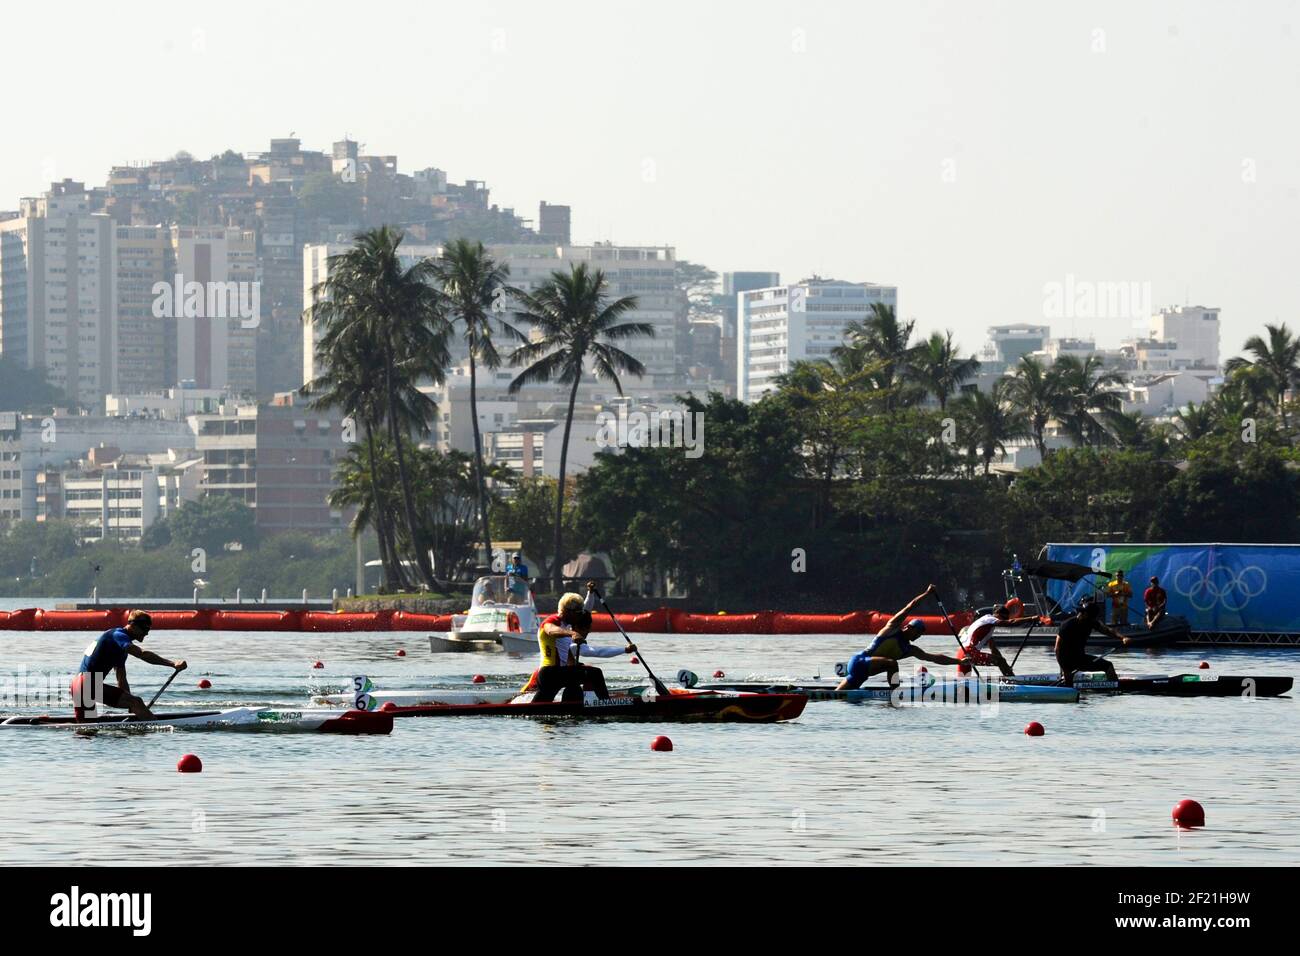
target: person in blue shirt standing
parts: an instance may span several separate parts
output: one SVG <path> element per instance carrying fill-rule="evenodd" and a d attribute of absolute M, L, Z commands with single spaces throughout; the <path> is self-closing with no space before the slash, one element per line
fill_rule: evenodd
<path fill-rule="evenodd" d="M 135 716 L 146 718 L 154 716 L 142 699 L 131 694 L 126 672 L 126 657 L 136 657 L 147 663 L 182 670 L 188 665 L 184 660 L 172 661 L 139 647 L 137 642 L 143 641 L 151 629 L 152 621 L 147 611 L 131 611 L 126 626 L 107 630 L 86 648 L 77 674 L 71 686 L 75 717 L 79 722 L 96 704 L 129 710 Z M 110 670 L 115 673 L 118 685 L 111 685 L 104 682 Z"/>
<path fill-rule="evenodd" d="M 522 596 L 527 593 L 529 586 L 529 568 L 522 560 L 520 552 L 513 552 L 506 568 L 508 587 L 511 593 Z"/>

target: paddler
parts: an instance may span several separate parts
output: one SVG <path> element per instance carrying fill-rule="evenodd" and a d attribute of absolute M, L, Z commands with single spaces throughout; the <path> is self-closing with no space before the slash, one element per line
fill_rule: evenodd
<path fill-rule="evenodd" d="M 1062 683 L 1071 687 L 1075 672 L 1096 668 L 1104 672 L 1109 680 L 1117 680 L 1117 675 L 1113 663 L 1101 657 L 1086 654 L 1086 642 L 1093 632 L 1098 631 L 1120 641 L 1123 646 L 1128 646 L 1132 641 L 1103 622 L 1103 603 L 1085 597 L 1074 614 L 1063 622 L 1059 627 L 1055 644 L 1055 654 L 1062 677 Z"/>
<path fill-rule="evenodd" d="M 959 674 L 970 674 L 972 662 L 977 667 L 996 663 L 1003 676 L 1014 676 L 1014 672 L 1002 654 L 993 637 L 994 631 L 998 626 L 1014 626 L 1037 622 L 1039 617 L 1013 617 L 1010 607 L 1004 603 L 994 606 L 991 612 L 977 618 L 959 634 L 961 647 L 957 655 L 961 662 L 958 667 Z"/>
<path fill-rule="evenodd" d="M 535 687 L 534 702 L 549 702 L 554 700 L 556 693 L 563 691 L 565 700 L 582 700 L 582 675 L 579 669 L 568 667 L 569 647 L 576 633 L 573 627 L 574 616 L 583 610 L 583 596 L 569 591 L 559 599 L 556 613 L 545 618 L 539 627 L 538 638 L 540 654 L 540 665 L 525 688 L 525 692 Z"/>
<path fill-rule="evenodd" d="M 86 711 L 100 705 L 128 710 L 137 717 L 148 718 L 154 715 L 141 698 L 131 694 L 126 672 L 126 657 L 135 657 L 149 664 L 170 667 L 177 671 L 185 669 L 187 664 L 184 660 L 172 661 L 137 646 L 151 631 L 152 621 L 147 611 L 131 611 L 125 626 L 107 630 L 86 648 L 77 674 L 70 685 L 76 721 L 84 719 Z M 109 671 L 114 671 L 118 682 L 116 686 L 104 682 Z"/>
<path fill-rule="evenodd" d="M 592 612 L 584 607 L 573 615 L 572 626 L 575 635 L 566 646 L 564 637 L 557 641 L 561 654 L 568 653 L 569 666 L 579 670 L 584 689 L 594 691 L 599 699 L 608 700 L 609 696 L 603 673 L 599 668 L 581 663 L 581 657 L 602 658 L 611 658 L 633 653 L 638 649 L 632 642 L 623 646 L 593 646 L 585 643 L 592 628 L 593 618 Z"/>
<path fill-rule="evenodd" d="M 927 652 L 911 643 L 925 632 L 925 623 L 919 618 L 904 621 L 917 604 L 938 590 L 932 583 L 925 590 L 892 616 L 879 632 L 870 646 L 850 659 L 846 676 L 835 690 L 857 689 L 870 677 L 880 673 L 888 673 L 890 683 L 897 683 L 898 661 L 910 657 L 937 664 L 957 665 L 961 662 L 955 658 Z"/>

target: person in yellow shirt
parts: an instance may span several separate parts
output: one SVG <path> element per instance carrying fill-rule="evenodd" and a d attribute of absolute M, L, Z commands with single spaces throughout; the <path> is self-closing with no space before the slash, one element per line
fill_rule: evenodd
<path fill-rule="evenodd" d="M 1115 578 L 1106 584 L 1106 593 L 1112 603 L 1112 626 L 1126 626 L 1128 622 L 1128 606 L 1133 594 L 1132 587 L 1127 581 L 1123 570 L 1119 568 L 1116 572 Z"/>

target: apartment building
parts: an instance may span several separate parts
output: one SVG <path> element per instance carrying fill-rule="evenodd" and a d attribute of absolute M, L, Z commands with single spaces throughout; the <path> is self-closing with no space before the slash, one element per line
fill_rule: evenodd
<path fill-rule="evenodd" d="M 737 333 L 737 398 L 751 403 L 773 388 L 776 377 L 788 371 L 796 361 L 828 359 L 834 348 L 843 343 L 846 328 L 850 322 L 866 319 L 875 304 L 897 306 L 897 287 L 818 278 L 814 277 L 794 284 L 749 291 L 739 294 Z"/>

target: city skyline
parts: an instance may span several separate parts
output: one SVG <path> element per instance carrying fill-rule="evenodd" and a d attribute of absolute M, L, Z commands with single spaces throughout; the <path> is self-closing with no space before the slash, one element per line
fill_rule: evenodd
<path fill-rule="evenodd" d="M 1290 274 L 1287 237 L 1300 209 L 1300 139 L 1275 111 L 1275 95 L 1297 86 L 1295 3 L 1256 4 L 1246 18 L 1224 3 L 1164 4 L 1136 9 L 1105 3 L 1080 12 L 1009 3 L 996 12 L 939 4 L 843 10 L 775 3 L 698 10 L 669 2 L 635 22 L 598 17 L 596 6 L 577 4 L 563 18 L 505 1 L 485 10 L 412 11 L 401 29 L 318 6 L 205 16 L 145 3 L 129 23 L 87 12 L 70 49 L 120 50 L 106 65 L 128 87 L 158 70 L 196 70 L 200 82 L 157 85 L 150 112 L 97 111 L 74 124 L 49 109 L 50 95 L 11 104 L 7 126 L 23 135 L 0 170 L 0 209 L 11 209 L 61 178 L 100 183 L 112 165 L 188 151 L 200 159 L 228 148 L 250 151 L 291 133 L 316 150 L 348 133 L 372 151 L 398 156 L 405 172 L 436 164 L 453 180 L 484 179 L 498 204 L 531 216 L 543 200 L 573 207 L 573 241 L 675 246 L 680 257 L 722 271 L 771 269 L 792 280 L 811 274 L 898 286 L 901 312 L 924 328 L 952 328 L 967 351 L 978 351 L 987 325 L 1043 320 L 1049 283 L 1146 283 L 1154 305 L 1210 304 L 1222 307 L 1225 356 L 1264 322 L 1288 321 L 1300 305 Z M 376 97 L 363 62 L 321 96 L 307 96 L 350 42 L 390 51 L 383 76 L 397 95 Z M 1131 316 L 1051 318 L 1057 335 L 1093 335 L 1103 347 L 1135 334 Z M 569 112 L 594 132 L 594 149 L 575 149 L 552 120 Z M 39 35 L 52 25 L 47 11 L 11 13 L 17 35 Z M 553 88 L 537 83 L 538 64 L 582 63 Z M 39 73 L 39 45 L 12 49 L 11 63 Z M 54 98 L 85 97 L 54 76 L 45 79 Z M 673 72 L 650 70 L 670 52 Z"/>

